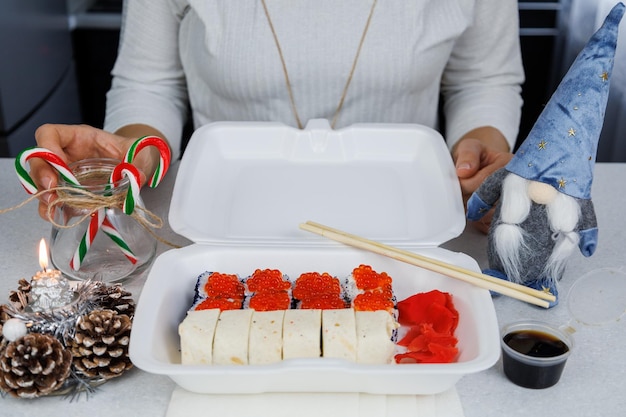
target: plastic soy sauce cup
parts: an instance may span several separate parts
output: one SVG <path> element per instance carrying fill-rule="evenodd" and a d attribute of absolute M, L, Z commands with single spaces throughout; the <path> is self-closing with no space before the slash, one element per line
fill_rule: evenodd
<path fill-rule="evenodd" d="M 618 322 L 626 312 L 626 271 L 622 268 L 602 268 L 587 273 L 575 282 L 568 293 L 567 305 L 572 321 L 557 328 L 545 323 L 531 320 L 515 322 L 504 327 L 501 332 L 502 362 L 504 372 L 508 379 L 519 386 L 537 389 L 547 388 L 554 385 L 559 381 L 569 355 L 574 347 L 572 335 L 578 330 L 590 326 L 596 327 Z"/>
<path fill-rule="evenodd" d="M 574 346 L 572 337 L 567 333 L 542 322 L 534 321 L 520 321 L 508 325 L 503 328 L 501 333 L 502 361 L 504 373 L 510 381 L 525 388 L 540 389 L 551 387 L 559 381 L 566 364 L 567 359 Z"/>

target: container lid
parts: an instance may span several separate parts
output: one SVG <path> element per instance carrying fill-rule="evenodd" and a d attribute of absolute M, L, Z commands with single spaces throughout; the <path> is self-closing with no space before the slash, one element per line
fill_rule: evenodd
<path fill-rule="evenodd" d="M 192 136 L 181 161 L 173 193 L 169 216 L 169 222 L 174 231 L 197 243 L 210 244 L 281 245 L 305 245 L 334 244 L 327 240 L 299 229 L 300 223 L 310 220 L 355 234 L 396 246 L 436 246 L 460 234 L 466 225 L 460 187 L 449 151 L 441 135 L 430 128 L 412 124 L 355 124 L 339 130 L 331 129 L 327 120 L 311 120 L 303 130 L 272 122 L 218 122 L 200 127 Z"/>

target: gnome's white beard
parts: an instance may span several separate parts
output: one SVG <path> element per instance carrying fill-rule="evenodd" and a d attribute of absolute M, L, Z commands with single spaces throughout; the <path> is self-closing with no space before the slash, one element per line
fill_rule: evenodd
<path fill-rule="evenodd" d="M 504 179 L 500 215 L 500 221 L 495 227 L 493 238 L 497 252 L 503 265 L 504 271 L 511 281 L 521 283 L 522 281 L 520 269 L 524 267 L 521 263 L 521 259 L 530 259 L 522 253 L 530 251 L 525 242 L 529 238 L 526 232 L 519 226 L 529 215 L 532 202 L 528 192 L 529 181 L 515 174 L 510 174 Z M 555 246 L 544 269 L 544 275 L 549 278 L 556 279 L 561 273 L 565 265 L 565 261 L 579 243 L 579 235 L 574 230 L 578 223 L 581 214 L 579 205 L 575 199 L 558 191 L 552 200 L 546 204 L 548 223 L 545 227 L 549 227 L 552 233 L 552 239 L 556 241 Z"/>

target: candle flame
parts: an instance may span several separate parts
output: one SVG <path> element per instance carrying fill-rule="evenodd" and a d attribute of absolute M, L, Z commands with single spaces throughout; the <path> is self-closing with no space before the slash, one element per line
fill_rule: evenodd
<path fill-rule="evenodd" d="M 48 252 L 45 240 L 42 238 L 40 242 L 39 249 L 39 264 L 44 272 L 47 270 L 48 264 Z"/>

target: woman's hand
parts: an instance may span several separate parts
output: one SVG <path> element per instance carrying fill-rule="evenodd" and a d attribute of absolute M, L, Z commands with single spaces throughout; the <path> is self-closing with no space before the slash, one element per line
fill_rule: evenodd
<path fill-rule="evenodd" d="M 154 129 L 147 127 L 141 131 L 146 132 L 134 137 L 125 135 L 129 132 L 136 133 L 139 129 L 132 128 L 128 130 L 122 129 L 115 135 L 87 125 L 69 125 L 45 124 L 38 128 L 35 134 L 37 146 L 45 148 L 56 154 L 68 164 L 87 158 L 110 158 L 122 160 L 126 152 L 137 137 L 149 134 L 160 135 Z M 46 190 L 58 186 L 58 175 L 54 168 L 42 160 L 35 158 L 30 161 L 30 174 L 39 190 Z M 151 174 L 158 163 L 158 151 L 150 151 L 146 150 L 139 153 L 133 162 L 139 169 L 142 175 L 142 185 L 147 176 Z M 53 193 L 45 193 L 40 197 L 39 212 L 40 216 L 47 220 L 48 218 L 47 212 L 49 203 L 57 196 Z"/>
<path fill-rule="evenodd" d="M 471 195 L 482 183 L 487 177 L 507 164 L 513 156 L 509 151 L 509 146 L 505 138 L 497 129 L 490 127 L 482 127 L 473 130 L 464 135 L 454 146 L 452 154 L 462 191 L 464 204 Z M 489 213 L 478 222 L 473 222 L 478 229 L 486 233 L 493 213 Z"/>

